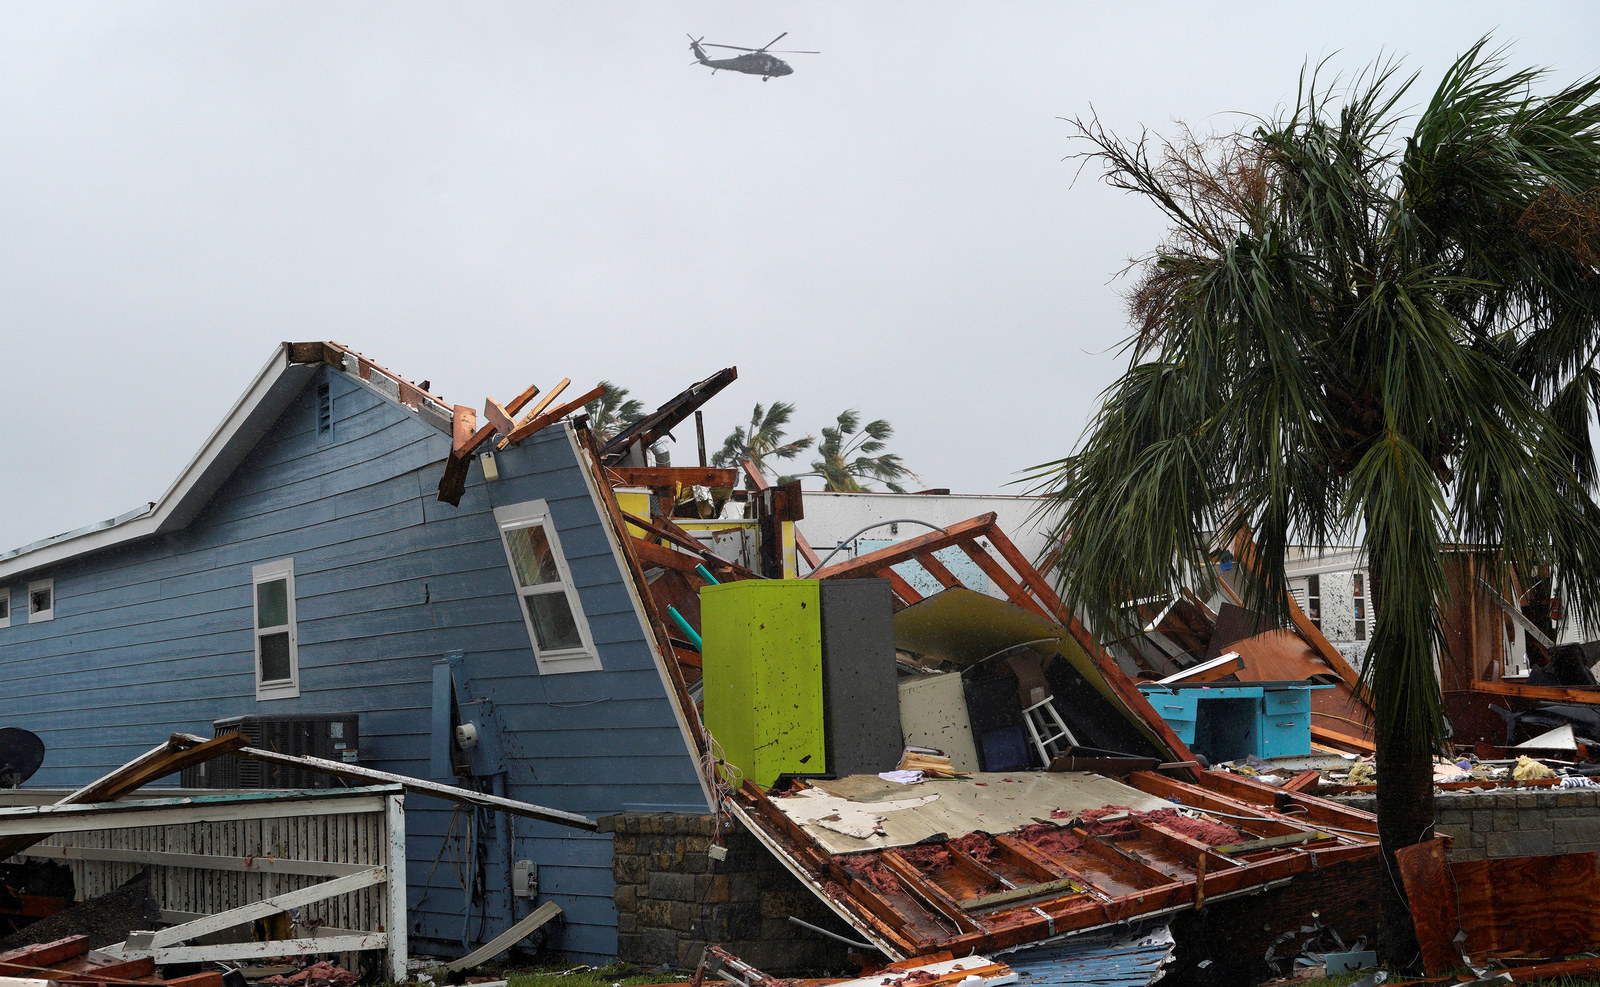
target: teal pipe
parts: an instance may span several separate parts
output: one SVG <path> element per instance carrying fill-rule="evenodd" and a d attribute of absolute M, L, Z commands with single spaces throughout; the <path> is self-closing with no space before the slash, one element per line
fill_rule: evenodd
<path fill-rule="evenodd" d="M 705 581 L 711 585 L 720 585 L 719 581 L 711 573 L 703 564 L 697 564 L 695 570 Z"/>
<path fill-rule="evenodd" d="M 674 606 L 669 605 L 667 609 L 669 614 L 680 630 L 684 632 L 696 652 L 703 652 L 703 641 L 701 636 L 687 620 L 678 612 Z"/>

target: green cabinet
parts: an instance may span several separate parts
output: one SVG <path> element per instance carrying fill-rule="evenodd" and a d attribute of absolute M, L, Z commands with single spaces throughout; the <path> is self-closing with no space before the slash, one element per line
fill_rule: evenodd
<path fill-rule="evenodd" d="M 724 759 L 755 784 L 768 787 L 782 774 L 826 774 L 820 585 L 816 580 L 745 580 L 701 589 L 701 621 L 705 727 L 722 749 Z"/>

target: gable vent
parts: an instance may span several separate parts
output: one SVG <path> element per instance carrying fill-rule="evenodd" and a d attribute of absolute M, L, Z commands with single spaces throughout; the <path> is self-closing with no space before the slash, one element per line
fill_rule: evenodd
<path fill-rule="evenodd" d="M 317 393 L 317 430 L 319 434 L 325 434 L 331 432 L 332 420 L 332 405 L 330 387 L 326 382 L 318 386 Z"/>

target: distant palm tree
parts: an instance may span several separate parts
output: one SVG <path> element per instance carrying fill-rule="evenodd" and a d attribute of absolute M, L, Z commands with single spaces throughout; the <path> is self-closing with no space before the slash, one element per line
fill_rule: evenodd
<path fill-rule="evenodd" d="M 765 409 L 761 403 L 755 404 L 748 428 L 739 425 L 726 437 L 723 447 L 712 456 L 712 464 L 717 467 L 737 467 L 745 460 L 750 460 L 764 474 L 767 459 L 791 459 L 814 443 L 816 439 L 810 435 L 786 442 L 786 429 L 795 408 L 788 402 L 774 402 Z"/>
<path fill-rule="evenodd" d="M 629 390 L 615 385 L 610 381 L 602 380 L 598 386 L 604 389 L 602 395 L 584 406 L 589 417 L 591 430 L 596 436 L 600 444 L 604 444 L 617 434 L 634 424 L 643 416 L 644 406 L 640 400 L 628 398 Z"/>
<path fill-rule="evenodd" d="M 862 481 L 882 481 L 892 492 L 905 493 L 899 481 L 904 478 L 916 478 L 897 454 L 882 452 L 893 433 L 891 424 L 882 418 L 862 424 L 858 410 L 852 409 L 840 413 L 834 426 L 821 429 L 822 439 L 816 450 L 822 459 L 812 462 L 812 471 L 801 476 L 818 476 L 824 481 L 824 490 L 834 492 L 862 492 L 870 490 Z"/>

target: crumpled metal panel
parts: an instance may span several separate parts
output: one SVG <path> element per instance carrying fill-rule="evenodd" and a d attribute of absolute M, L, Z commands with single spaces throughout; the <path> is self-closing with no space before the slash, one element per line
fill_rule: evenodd
<path fill-rule="evenodd" d="M 1009 965 L 1020 976 L 1019 987 L 1048 987 L 1087 984 L 1110 987 L 1147 987 L 1160 977 L 1173 952 L 1174 942 L 1168 925 L 1160 924 L 1137 931 L 1123 929 L 1080 934 L 1065 942 L 1024 948 L 995 958 Z"/>

